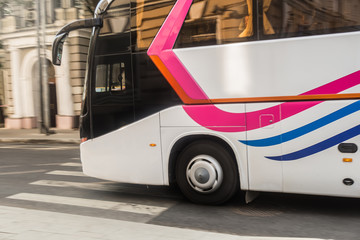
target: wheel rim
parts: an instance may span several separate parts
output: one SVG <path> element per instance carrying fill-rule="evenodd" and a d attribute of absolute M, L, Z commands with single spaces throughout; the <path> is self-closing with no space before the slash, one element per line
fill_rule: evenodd
<path fill-rule="evenodd" d="M 191 160 L 187 166 L 186 173 L 186 177 L 188 182 L 193 189 L 199 192 L 204 193 L 209 193 L 213 192 L 219 188 L 222 182 L 223 178 L 223 172 L 221 166 L 218 161 L 214 158 L 210 156 L 206 155 L 198 155 Z"/>

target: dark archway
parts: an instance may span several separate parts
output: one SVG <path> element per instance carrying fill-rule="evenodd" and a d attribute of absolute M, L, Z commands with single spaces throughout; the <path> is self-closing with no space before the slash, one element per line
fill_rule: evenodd
<path fill-rule="evenodd" d="M 48 76 L 49 96 L 49 105 L 50 123 L 50 127 L 56 127 L 56 122 L 57 108 L 57 104 L 56 85 L 55 71 L 54 67 L 49 60 L 47 60 L 48 72 L 47 70 Z"/>
<path fill-rule="evenodd" d="M 56 87 L 55 69 L 54 67 L 48 59 L 47 62 L 48 70 L 47 68 L 48 81 L 49 91 L 48 89 L 49 97 L 49 116 L 50 118 L 49 127 L 56 127 L 57 102 Z M 32 69 L 33 89 L 33 94 L 35 110 L 35 116 L 41 116 L 40 96 L 41 96 L 40 92 L 39 79 L 39 68 L 38 61 L 33 65 Z"/>

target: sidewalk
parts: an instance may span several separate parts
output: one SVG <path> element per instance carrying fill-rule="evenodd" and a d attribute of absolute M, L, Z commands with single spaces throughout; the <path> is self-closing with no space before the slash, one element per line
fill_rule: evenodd
<path fill-rule="evenodd" d="M 55 133 L 48 135 L 41 133 L 39 129 L 10 129 L 0 128 L 0 143 L 23 143 L 52 144 L 80 144 L 80 137 L 78 129 L 74 130 L 70 130 L 50 129 Z"/>

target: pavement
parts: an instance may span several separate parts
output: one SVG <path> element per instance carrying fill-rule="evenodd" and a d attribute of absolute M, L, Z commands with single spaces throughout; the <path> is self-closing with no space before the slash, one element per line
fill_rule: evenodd
<path fill-rule="evenodd" d="M 80 137 L 78 129 L 69 130 L 55 129 L 50 129 L 52 133 L 48 135 L 40 132 L 40 129 L 12 129 L 0 128 L 0 143 L 28 143 L 47 144 L 51 143 L 56 144 L 80 144 Z"/>
<path fill-rule="evenodd" d="M 69 214 L 44 211 L 27 209 L 5 206 L 0 206 L 0 240 L 36 240 L 40 239 L 53 240 L 61 240 L 65 239 L 70 240 L 143 240 L 216 240 L 315 240 L 315 238 L 296 238 L 241 236 L 196 230 L 156 225 L 95 217 L 91 217 Z"/>
<path fill-rule="evenodd" d="M 199 239 L 212 240 L 315 240 L 315 238 L 289 238 L 250 236 L 240 236 L 199 230 L 157 225 L 144 223 L 118 220 L 96 217 L 84 216 L 72 214 L 46 211 L 8 206 L 0 206 L 0 240 L 36 240 L 40 239 L 53 240 L 68 239 L 85 240 L 143 240 L 195 240 Z M 10 129 L 0 128 L 0 143 L 13 143 L 64 144 L 80 144 L 79 130 L 69 130 L 51 129 L 53 133 L 48 135 L 41 133 L 39 129 Z"/>

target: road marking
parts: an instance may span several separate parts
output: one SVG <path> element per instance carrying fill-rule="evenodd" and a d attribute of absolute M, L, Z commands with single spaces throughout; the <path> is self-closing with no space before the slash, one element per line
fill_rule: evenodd
<path fill-rule="evenodd" d="M 20 165 L 8 165 L 6 166 L 0 166 L 0 169 L 7 168 L 13 168 L 22 166 Z"/>
<path fill-rule="evenodd" d="M 41 180 L 30 183 L 32 185 L 48 186 L 53 187 L 70 187 L 83 189 L 101 191 L 109 191 L 114 192 L 112 191 L 116 191 L 120 188 L 113 185 L 108 185 L 114 183 L 110 182 L 106 182 L 86 183 L 74 182 L 64 181 L 44 180 Z"/>
<path fill-rule="evenodd" d="M 133 213 L 150 215 L 155 216 L 160 214 L 169 208 L 163 207 L 159 207 L 147 205 L 136 204 L 130 203 L 116 202 L 99 200 L 78 198 L 70 197 L 59 196 L 39 194 L 25 193 L 20 193 L 7 197 L 7 198 L 11 199 L 20 200 L 40 202 L 47 203 L 67 205 L 73 206 L 93 208 L 99 209 L 110 210 Z"/>
<path fill-rule="evenodd" d="M 33 164 L 33 166 L 61 166 L 76 167 L 80 167 L 82 166 L 81 163 L 67 162 L 69 163 L 49 163 L 37 164 Z"/>
<path fill-rule="evenodd" d="M 41 147 L 27 148 L 23 148 L 21 149 L 26 149 L 35 150 L 33 149 L 40 150 L 61 150 L 76 149 L 79 147 L 75 146 L 60 146 L 58 147 Z"/>
<path fill-rule="evenodd" d="M 21 208 L 14 207 L 0 206 L 0 219 L 1 231 L 6 233 L 0 235 L 0 239 L 45 239 L 49 240 L 62 239 L 102 239 L 113 240 L 124 239 L 141 240 L 146 239 L 169 240 L 189 240 L 200 239 L 223 240 L 321 240 L 318 238 L 277 237 L 249 236 L 240 236 L 199 230 L 157 225 L 135 222 L 77 215 L 71 214 Z M 55 222 L 54 224 L 48 224 Z"/>
<path fill-rule="evenodd" d="M 142 195 L 143 193 L 140 189 L 133 189 L 127 186 L 121 185 L 117 183 L 109 181 L 93 182 L 88 183 L 78 182 L 63 181 L 51 180 L 39 180 L 28 184 L 48 187 L 72 188 L 83 189 L 85 190 L 100 191 L 131 194 Z M 171 204 L 174 204 L 178 202 L 178 198 L 171 195 L 165 193 L 165 194 L 161 193 L 160 195 L 154 192 L 150 196 L 157 196 L 166 197 L 169 202 L 171 201 Z"/>
<path fill-rule="evenodd" d="M 87 176 L 81 172 L 79 171 L 64 171 L 56 170 L 54 171 L 48 172 L 45 174 L 56 175 L 68 176 L 85 177 L 89 177 Z"/>
<path fill-rule="evenodd" d="M 24 147 L 19 147 L 18 145 L 16 146 L 7 145 L 5 146 L 1 145 L 0 148 L 1 149 L 24 149 Z M 28 149 L 27 147 L 26 149 Z"/>
<path fill-rule="evenodd" d="M 24 148 L 17 146 L 19 145 L 14 146 L 10 145 L 0 145 L 0 149 L 13 149 L 18 148 L 22 149 Z"/>
<path fill-rule="evenodd" d="M 45 172 L 49 170 L 34 170 L 32 171 L 24 171 L 10 172 L 0 173 L 0 175 L 14 175 L 21 174 L 36 173 Z"/>
<path fill-rule="evenodd" d="M 29 145 L 8 145 L 4 146 L 0 146 L 0 149 L 14 149 L 31 150 L 35 150 L 33 149 L 40 150 L 61 150 L 74 149 L 78 149 L 78 146 L 60 146 L 56 147 L 40 146 L 33 146 L 29 147 Z"/>
<path fill-rule="evenodd" d="M 45 163 L 41 164 L 33 164 L 33 166 L 59 166 L 62 164 L 60 163 Z"/>
<path fill-rule="evenodd" d="M 82 165 L 83 164 L 79 163 L 67 162 L 69 163 L 65 163 L 61 164 L 61 166 L 65 166 L 78 167 L 82 167 Z"/>

